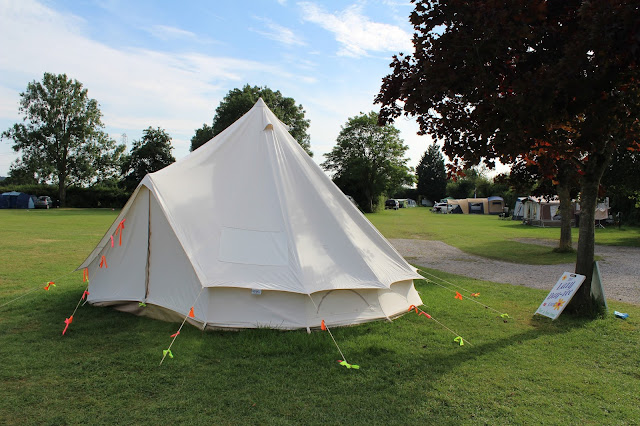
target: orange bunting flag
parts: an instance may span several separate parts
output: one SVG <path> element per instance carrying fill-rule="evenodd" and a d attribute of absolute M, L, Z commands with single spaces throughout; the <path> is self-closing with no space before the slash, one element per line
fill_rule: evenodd
<path fill-rule="evenodd" d="M 123 219 L 118 225 L 116 229 L 115 234 L 117 236 L 119 236 L 119 244 L 121 247 L 122 243 L 122 237 L 123 231 L 125 227 L 124 224 L 126 220 L 127 219 Z"/>
<path fill-rule="evenodd" d="M 81 300 L 85 300 L 85 298 L 89 295 L 90 295 L 89 291 L 85 290 L 82 295 Z"/>
<path fill-rule="evenodd" d="M 418 314 L 419 316 L 422 315 L 426 316 L 429 319 L 433 318 L 430 315 L 423 311 L 422 311 Z"/>
<path fill-rule="evenodd" d="M 83 282 L 88 282 L 89 280 L 89 273 L 88 268 L 84 268 L 83 271 Z"/>
<path fill-rule="evenodd" d="M 321 330 L 326 331 L 327 329 L 326 324 L 325 326 L 325 322 L 323 319 L 321 322 Z"/>
<path fill-rule="evenodd" d="M 70 324 L 72 323 L 73 319 L 73 315 L 68 318 L 66 318 L 64 322 L 66 325 L 62 333 L 63 336 L 66 332 Z"/>
<path fill-rule="evenodd" d="M 190 318 L 194 318 L 195 317 L 194 313 L 194 309 L 192 306 L 191 308 L 188 315 Z"/>
<path fill-rule="evenodd" d="M 171 335 L 170 337 L 173 338 L 179 335 L 180 333 L 180 331 L 177 331 L 177 332 Z"/>
<path fill-rule="evenodd" d="M 463 296 L 458 292 L 456 292 L 455 300 L 456 299 L 463 300 Z"/>
<path fill-rule="evenodd" d="M 408 310 L 408 311 L 415 310 L 415 311 L 418 315 L 418 309 L 415 305 L 411 305 Z"/>
<path fill-rule="evenodd" d="M 104 266 L 106 268 L 108 268 L 107 261 L 106 262 L 106 257 L 103 255 L 102 255 L 99 267 L 102 268 Z"/>
<path fill-rule="evenodd" d="M 479 291 L 478 293 L 471 293 L 471 296 L 475 297 L 479 297 L 480 295 Z"/>
<path fill-rule="evenodd" d="M 56 286 L 54 282 L 52 280 L 51 282 L 47 282 L 49 283 L 43 288 L 47 291 L 49 290 L 51 286 L 55 287 Z"/>
<path fill-rule="evenodd" d="M 114 246 L 114 240 L 113 236 L 114 235 L 110 236 L 111 244 L 112 249 Z"/>

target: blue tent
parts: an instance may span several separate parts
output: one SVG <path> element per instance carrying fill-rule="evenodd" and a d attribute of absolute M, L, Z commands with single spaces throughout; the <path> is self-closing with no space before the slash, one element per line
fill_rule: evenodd
<path fill-rule="evenodd" d="M 12 191 L 13 192 L 5 192 L 0 195 L 0 209 L 33 209 L 35 196 L 30 195 L 25 193 Z"/>

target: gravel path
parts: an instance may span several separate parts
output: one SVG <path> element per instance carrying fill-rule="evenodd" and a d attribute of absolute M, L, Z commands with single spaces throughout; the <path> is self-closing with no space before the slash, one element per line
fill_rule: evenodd
<path fill-rule="evenodd" d="M 440 241 L 431 241 L 411 239 L 390 239 L 391 243 L 407 261 L 413 264 L 483 280 L 512 284 L 547 290 L 551 289 L 563 272 L 574 271 L 574 264 L 547 265 L 536 265 L 518 264 L 488 259 L 465 253 L 458 249 Z M 602 257 L 599 263 L 606 298 L 640 305 L 640 247 L 620 247 L 596 245 L 595 254 Z M 548 245 L 556 244 L 548 241 L 525 239 L 518 242 Z"/>

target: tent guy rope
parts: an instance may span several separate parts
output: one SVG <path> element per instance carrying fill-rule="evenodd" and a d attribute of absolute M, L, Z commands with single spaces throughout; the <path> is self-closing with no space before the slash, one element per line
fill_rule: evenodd
<path fill-rule="evenodd" d="M 460 346 L 463 346 L 465 342 L 472 346 L 474 346 L 466 338 L 462 338 L 459 334 L 445 325 L 423 310 L 419 308 L 414 305 L 411 305 L 408 310 L 409 312 L 413 310 L 420 316 L 424 316 L 428 319 L 432 320 L 442 327 L 456 336 L 454 341 L 459 343 Z"/>
<path fill-rule="evenodd" d="M 328 332 L 334 344 L 338 350 L 342 358 L 341 360 L 338 360 L 339 364 L 345 366 L 349 369 L 357 369 L 361 368 L 357 365 L 353 365 L 348 363 L 343 353 L 329 328 L 326 324 L 324 318 L 321 322 L 321 330 Z M 310 294 L 307 294 L 316 308 L 316 312 L 318 310 L 318 306 L 313 299 Z"/>
<path fill-rule="evenodd" d="M 89 294 L 88 287 L 89 289 L 89 276 L 88 267 L 83 270 L 83 282 L 87 282 L 87 286 L 82 295 L 75 308 L 73 312 L 69 317 L 65 319 L 64 323 L 66 324 L 64 329 L 61 335 L 65 335 L 65 334 L 73 320 L 74 316 L 81 304 L 86 298 Z"/>
<path fill-rule="evenodd" d="M 484 304 L 475 299 L 475 297 L 479 296 L 479 293 L 474 293 L 461 287 L 454 284 L 444 279 L 430 273 L 426 271 L 420 270 L 421 273 L 425 274 L 442 281 L 447 284 L 463 290 L 469 293 L 474 297 L 469 297 L 462 294 L 457 291 L 452 289 L 433 280 L 425 277 L 425 280 L 441 287 L 449 291 L 456 293 L 455 298 L 461 300 L 466 299 L 495 312 L 503 319 L 511 318 L 508 314 L 503 312 L 499 311 L 492 307 Z"/>
<path fill-rule="evenodd" d="M 29 290 L 25 293 L 0 305 L 0 309 L 40 289 L 42 284 L 38 283 L 37 285 Z M 51 285 L 56 286 L 55 282 L 56 283 L 77 271 L 74 270 L 66 274 L 49 281 L 47 283 L 43 288 L 48 291 Z"/>
<path fill-rule="evenodd" d="M 161 366 L 166 357 L 168 356 L 173 359 L 173 355 L 171 351 L 171 348 L 181 331 L 184 325 L 189 317 L 194 318 L 194 307 L 204 288 L 202 287 L 196 298 L 191 306 L 188 314 L 184 318 L 177 332 L 171 335 L 172 340 L 169 346 L 166 350 L 163 350 L 163 356 L 161 360 L 159 365 Z"/>

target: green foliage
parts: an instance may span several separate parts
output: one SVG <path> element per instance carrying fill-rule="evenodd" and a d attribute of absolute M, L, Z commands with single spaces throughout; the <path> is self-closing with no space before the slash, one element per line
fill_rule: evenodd
<path fill-rule="evenodd" d="M 155 172 L 162 169 L 176 161 L 172 154 L 171 138 L 167 132 L 160 128 L 154 129 L 150 127 L 144 130 L 142 139 L 138 141 L 134 141 L 132 148 L 128 157 L 124 160 L 122 173 L 124 177 L 124 183 L 126 188 L 130 190 L 135 188 L 140 182 L 146 174 Z"/>
<path fill-rule="evenodd" d="M 208 125 L 205 123 L 202 128 L 196 130 L 196 134 L 192 137 L 190 151 L 193 151 L 207 142 L 212 139 L 215 135 L 213 127 Z"/>
<path fill-rule="evenodd" d="M 5 424 L 324 424 L 385 424 L 410 423 L 455 424 L 633 424 L 640 416 L 640 399 L 637 390 L 639 363 L 636 350 L 640 336 L 639 307 L 610 300 L 610 308 L 631 314 L 626 322 L 609 316 L 589 322 L 563 316 L 555 321 L 531 316 L 545 295 L 544 291 L 471 279 L 429 270 L 422 273 L 434 274 L 470 291 L 480 292 L 479 301 L 514 318 L 505 323 L 496 313 L 467 300 L 455 300 L 452 292 L 430 282 L 418 281 L 416 287 L 432 317 L 468 340 L 463 347 L 454 343 L 455 335 L 434 322 L 410 312 L 399 319 L 331 329 L 349 363 L 361 365 L 357 372 L 338 365 L 339 354 L 327 332 L 260 330 L 203 332 L 187 323 L 171 348 L 175 357 L 157 366 L 180 323 L 169 323 L 89 305 L 80 306 L 66 335 L 61 337 L 65 319 L 72 313 L 85 287 L 79 271 L 63 278 L 85 259 L 117 216 L 109 210 L 58 210 L 50 211 L 0 211 L 4 244 L 0 254 L 0 306 L 20 296 L 25 297 L 0 308 L 0 356 L 3 366 L 0 370 L 0 423 Z M 56 278 L 57 287 L 42 291 L 45 282 Z M 401 214 L 426 209 L 409 209 L 396 212 Z"/>
<path fill-rule="evenodd" d="M 280 91 L 274 91 L 267 87 L 251 86 L 247 84 L 241 89 L 235 88 L 227 94 L 216 109 L 212 127 L 205 125 L 200 129 L 196 130 L 196 134 L 192 140 L 191 149 L 193 151 L 213 137 L 220 133 L 249 111 L 261 97 L 274 114 L 289 127 L 289 132 L 309 155 L 313 155 L 310 149 L 310 137 L 307 132 L 310 122 L 304 118 L 305 112 L 302 105 L 296 105 L 295 100 L 289 97 L 284 97 Z"/>
<path fill-rule="evenodd" d="M 28 84 L 26 91 L 20 94 L 20 111 L 24 118 L 24 122 L 15 124 L 1 135 L 14 141 L 13 149 L 21 154 L 21 158 L 11 167 L 11 177 L 15 178 L 16 183 L 39 183 L 52 182 L 58 185 L 58 197 L 65 206 L 66 188 L 70 185 L 85 185 L 97 179 L 103 179 L 116 176 L 118 172 L 119 159 L 125 148 L 124 145 L 118 145 L 104 132 L 98 102 L 90 98 L 80 82 L 68 79 L 66 74 L 55 75 L 45 72 L 42 83 L 34 81 Z"/>
<path fill-rule="evenodd" d="M 416 169 L 417 181 L 417 190 L 418 194 L 433 202 L 436 202 L 445 197 L 447 188 L 447 174 L 443 155 L 438 145 L 434 141 L 425 152 L 419 164 Z"/>
<path fill-rule="evenodd" d="M 468 198 L 484 198 L 495 195 L 501 195 L 496 191 L 499 191 L 485 175 L 485 171 L 479 168 L 472 168 L 465 171 L 465 174 L 453 181 L 449 181 L 446 186 L 446 195 L 455 199 Z"/>
<path fill-rule="evenodd" d="M 399 130 L 390 125 L 381 127 L 377 125 L 378 116 L 375 112 L 371 112 L 347 119 L 347 123 L 343 126 L 332 151 L 325 155 L 326 161 L 321 165 L 324 169 L 333 173 L 333 180 L 344 193 L 352 196 L 364 211 L 370 212 L 375 210 L 378 198 L 381 194 L 397 192 L 403 185 L 413 183 L 413 178 L 406 164 L 408 160 L 403 157 L 408 148 L 399 137 Z"/>

